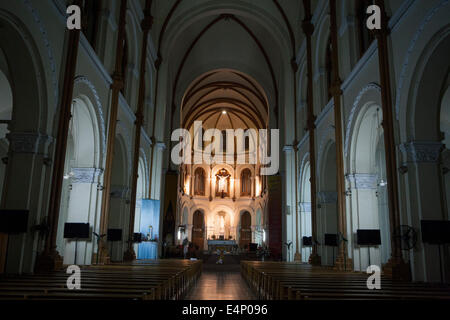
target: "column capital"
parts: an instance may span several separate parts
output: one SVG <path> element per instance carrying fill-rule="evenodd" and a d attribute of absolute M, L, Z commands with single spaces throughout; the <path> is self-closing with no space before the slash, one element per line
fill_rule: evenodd
<path fill-rule="evenodd" d="M 356 173 L 356 174 L 347 175 L 346 177 L 349 182 L 351 183 L 352 187 L 352 188 L 364 190 L 372 190 L 377 189 L 378 174 L 374 174 Z"/>
<path fill-rule="evenodd" d="M 72 168 L 71 173 L 72 171 L 73 175 L 71 179 L 71 183 L 74 184 L 83 184 L 81 183 L 90 184 L 95 183 L 97 178 L 103 173 L 103 169 L 93 168 Z"/>
<path fill-rule="evenodd" d="M 439 160 L 439 156 L 443 146 L 442 142 L 430 141 L 412 141 L 407 143 L 402 144 L 399 146 L 405 158 L 407 163 L 437 163 Z"/>
<path fill-rule="evenodd" d="M 286 153 L 290 153 L 294 152 L 294 147 L 291 145 L 287 145 L 283 147 L 283 151 Z"/>
<path fill-rule="evenodd" d="M 47 135 L 43 135 L 39 133 L 29 132 L 10 132 L 6 136 L 10 143 L 12 152 L 18 154 L 36 154 L 47 155 L 49 146 L 54 140 L 54 138 Z"/>

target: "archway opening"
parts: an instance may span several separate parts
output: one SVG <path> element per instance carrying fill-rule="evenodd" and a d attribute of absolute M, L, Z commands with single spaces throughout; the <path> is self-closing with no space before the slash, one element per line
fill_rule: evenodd
<path fill-rule="evenodd" d="M 98 216 L 98 208 L 95 203 L 99 193 L 97 186 L 99 171 L 96 167 L 98 160 L 99 149 L 98 130 L 92 104 L 86 96 L 79 96 L 73 100 L 72 107 L 72 117 L 70 122 L 65 164 L 65 171 L 62 190 L 60 212 L 57 239 L 57 246 L 60 253 L 64 258 L 64 264 L 70 264 L 76 262 L 79 264 L 91 264 L 94 239 L 90 238 L 86 241 L 72 241 L 68 239 L 64 239 L 64 227 L 65 223 L 89 223 L 93 231 L 96 224 Z"/>
<path fill-rule="evenodd" d="M 380 230 L 381 238 L 381 245 L 372 247 L 358 246 L 355 241 L 354 252 L 354 266 L 355 270 L 366 270 L 370 264 L 380 265 L 385 264 L 389 260 L 391 251 L 387 183 L 385 151 L 384 138 L 382 124 L 383 118 L 381 107 L 375 104 L 369 104 L 362 109 L 362 111 L 356 122 L 355 136 L 353 142 L 352 150 L 353 154 L 352 160 L 353 180 L 351 198 L 353 234 L 356 234 L 357 230 Z"/>
<path fill-rule="evenodd" d="M 194 212 L 193 217 L 192 239 L 192 243 L 197 251 L 197 249 L 203 251 L 204 247 L 205 233 L 205 221 L 203 212 L 199 210 L 198 210 Z"/>
<path fill-rule="evenodd" d="M 252 240 L 251 219 L 251 214 L 247 211 L 246 211 L 241 215 L 240 226 L 240 234 L 239 245 L 241 249 L 246 250 L 247 250 Z"/>
<path fill-rule="evenodd" d="M 337 179 L 336 156 L 336 146 L 334 141 L 328 143 L 328 146 L 324 153 L 325 156 L 322 165 L 322 173 L 320 181 L 320 190 L 318 194 L 318 231 L 318 240 L 321 244 L 320 249 L 321 249 L 322 265 L 334 265 L 336 256 L 337 248 L 329 245 L 326 245 L 325 240 L 327 234 L 337 236 L 338 231 L 337 194 Z"/>
<path fill-rule="evenodd" d="M 304 166 L 303 173 L 301 179 L 301 204 L 300 212 L 301 216 L 300 223 L 301 237 L 300 241 L 304 237 L 312 237 L 311 212 L 311 199 L 310 166 L 309 162 Z M 311 247 L 302 247 L 302 261 L 306 263 L 309 261 L 309 257 L 311 252 Z"/>

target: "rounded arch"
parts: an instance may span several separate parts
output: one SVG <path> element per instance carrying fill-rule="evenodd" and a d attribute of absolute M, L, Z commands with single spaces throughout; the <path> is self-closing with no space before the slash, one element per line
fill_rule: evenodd
<path fill-rule="evenodd" d="M 419 23 L 403 60 L 402 67 L 398 80 L 395 102 L 395 108 L 397 120 L 399 120 L 402 127 L 401 135 L 406 139 L 410 138 L 410 128 L 406 124 L 410 122 L 408 118 L 411 111 L 411 105 L 410 96 L 413 89 L 412 84 L 417 82 L 417 78 L 416 73 L 422 63 L 418 62 L 425 51 L 432 51 L 435 47 L 449 32 L 450 25 L 442 26 L 441 21 L 445 21 L 448 15 L 449 5 L 449 0 L 442 0 L 428 11 L 424 19 Z M 430 33 L 435 35 L 431 39 L 427 37 Z"/>
<path fill-rule="evenodd" d="M 90 106 L 94 106 L 90 110 L 92 116 L 91 116 L 95 124 L 97 135 L 96 139 L 99 140 L 99 144 L 100 152 L 102 158 L 99 163 L 103 163 L 106 158 L 106 130 L 105 119 L 103 111 L 103 107 L 98 93 L 95 87 L 91 81 L 87 77 L 83 76 L 77 76 L 74 81 L 74 86 L 73 97 L 82 96 L 89 101 Z"/>
<path fill-rule="evenodd" d="M 381 107 L 381 88 L 378 84 L 374 83 L 370 83 L 361 90 L 356 97 L 353 103 L 351 111 L 350 111 L 345 129 L 344 153 L 346 157 L 348 155 L 351 133 L 354 129 L 356 123 L 355 121 L 362 109 L 370 103 L 376 103 Z"/>
<path fill-rule="evenodd" d="M 422 54 L 414 72 L 413 81 L 415 84 L 409 94 L 407 106 L 409 118 L 406 118 L 406 129 L 409 140 L 414 141 L 441 141 L 441 134 L 437 125 L 439 122 L 441 100 L 446 89 L 445 85 L 449 76 L 450 64 L 448 57 L 450 50 L 450 24 L 434 36 Z"/>
<path fill-rule="evenodd" d="M 0 32 L 1 43 L 0 48 L 8 67 L 8 78 L 11 85 L 13 106 L 11 128 L 11 132 L 47 132 L 49 123 L 49 92 L 46 86 L 44 62 L 40 54 L 37 45 L 33 40 L 33 36 L 23 24 L 20 20 L 8 12 L 0 9 L 0 21 L 2 25 Z M 27 117 L 19 116 L 26 113 Z M 26 87 L 26 94 L 23 94 Z M 21 55 L 16 53 L 21 51 Z"/>

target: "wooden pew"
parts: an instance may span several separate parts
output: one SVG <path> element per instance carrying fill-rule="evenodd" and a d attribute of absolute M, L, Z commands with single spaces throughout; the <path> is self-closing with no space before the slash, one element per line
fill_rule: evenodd
<path fill-rule="evenodd" d="M 89 299 L 96 300 L 101 299 L 150 300 L 173 299 L 181 299 L 191 286 L 195 284 L 202 271 L 202 261 L 175 260 L 157 260 L 153 261 L 141 261 L 129 264 L 118 264 L 81 267 L 81 290 L 68 290 L 67 285 L 67 280 L 71 275 L 64 272 L 58 272 L 47 274 L 12 276 L 0 276 L 0 299 L 16 300 L 21 299 L 53 300 L 66 299 Z"/>
<path fill-rule="evenodd" d="M 367 285 L 367 274 L 352 272 L 340 272 L 321 267 L 313 267 L 309 265 L 293 263 L 248 261 L 242 261 L 241 266 L 242 276 L 260 299 L 313 299 L 324 300 L 331 299 L 336 300 L 359 299 L 379 299 L 388 300 L 399 299 L 404 300 L 445 299 L 450 300 L 450 287 L 432 285 L 421 283 L 398 282 L 384 277 L 381 278 L 381 290 L 368 290 Z"/>

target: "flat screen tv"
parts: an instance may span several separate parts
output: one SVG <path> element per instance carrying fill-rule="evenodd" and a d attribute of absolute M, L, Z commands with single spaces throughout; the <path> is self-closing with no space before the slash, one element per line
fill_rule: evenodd
<path fill-rule="evenodd" d="M 90 238 L 90 227 L 89 223 L 65 223 L 64 230 L 64 238 L 67 239 L 86 239 Z"/>
<path fill-rule="evenodd" d="M 15 234 L 26 233 L 28 228 L 28 224 L 29 210 L 0 210 L 0 233 Z"/>
<path fill-rule="evenodd" d="M 381 239 L 380 230 L 375 229 L 371 230 L 358 229 L 357 232 L 357 244 L 361 246 L 377 246 L 381 245 Z"/>

